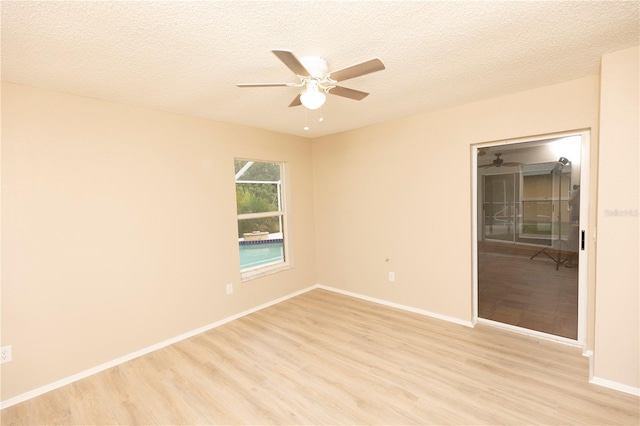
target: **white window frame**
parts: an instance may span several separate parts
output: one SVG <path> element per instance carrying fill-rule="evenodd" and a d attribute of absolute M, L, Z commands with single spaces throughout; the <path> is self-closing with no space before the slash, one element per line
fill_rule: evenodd
<path fill-rule="evenodd" d="M 269 263 L 248 268 L 242 269 L 240 264 L 241 281 L 245 281 L 250 280 L 291 268 L 289 259 L 288 240 L 288 216 L 286 204 L 286 163 L 281 161 L 261 160 L 251 160 L 244 158 L 234 158 L 234 161 L 248 161 L 247 165 L 255 163 L 263 163 L 278 164 L 280 168 L 280 181 L 252 181 L 238 180 L 241 175 L 249 167 L 245 166 L 235 175 L 234 184 L 249 183 L 274 184 L 278 186 L 278 210 L 276 211 L 253 213 L 237 214 L 236 226 L 238 226 L 240 220 L 254 219 L 272 217 L 279 217 L 283 246 L 283 260 Z M 238 249 L 240 246 L 240 239 L 238 239 Z"/>

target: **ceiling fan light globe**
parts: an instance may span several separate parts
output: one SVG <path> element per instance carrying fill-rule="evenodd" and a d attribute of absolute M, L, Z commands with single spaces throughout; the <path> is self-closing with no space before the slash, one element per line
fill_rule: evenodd
<path fill-rule="evenodd" d="M 301 103 L 308 109 L 313 110 L 320 108 L 324 104 L 326 100 L 326 95 L 320 91 L 311 89 L 305 91 L 301 94 L 300 99 Z"/>

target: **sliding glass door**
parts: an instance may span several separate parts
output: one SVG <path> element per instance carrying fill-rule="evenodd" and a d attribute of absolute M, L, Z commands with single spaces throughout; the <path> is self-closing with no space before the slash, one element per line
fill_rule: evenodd
<path fill-rule="evenodd" d="M 578 341 L 580 319 L 586 316 L 584 306 L 585 285 L 581 284 L 580 271 L 587 271 L 582 262 L 587 258 L 581 255 L 584 232 L 581 227 L 580 190 L 583 169 L 581 150 L 583 134 L 489 146 L 477 150 L 478 156 L 476 173 L 477 191 L 477 306 L 478 318 Z M 583 309 L 579 309 L 580 293 L 583 297 Z"/>

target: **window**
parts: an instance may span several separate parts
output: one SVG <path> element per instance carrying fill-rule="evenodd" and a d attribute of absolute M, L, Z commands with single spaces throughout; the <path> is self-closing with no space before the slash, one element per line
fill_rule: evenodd
<path fill-rule="evenodd" d="M 287 266 L 285 243 L 286 215 L 283 194 L 283 164 L 279 163 L 254 161 L 235 159 L 235 175 L 238 228 L 238 235 L 240 259 L 240 267 L 243 279 L 249 279 Z"/>
<path fill-rule="evenodd" d="M 565 238 L 572 227 L 567 214 L 561 214 L 569 211 L 568 201 L 570 197 L 571 165 L 564 166 L 560 175 L 552 171 L 558 162 L 545 162 L 547 163 L 526 164 L 521 167 L 521 187 L 522 199 L 520 229 L 519 228 L 521 242 L 551 245 L 554 238 L 559 231 Z M 562 225 L 556 220 L 562 218 Z"/>

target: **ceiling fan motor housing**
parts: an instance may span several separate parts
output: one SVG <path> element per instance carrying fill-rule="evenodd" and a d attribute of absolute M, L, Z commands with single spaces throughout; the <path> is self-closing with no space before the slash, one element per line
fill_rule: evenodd
<path fill-rule="evenodd" d="M 305 56 L 300 58 L 300 62 L 309 73 L 311 77 L 319 78 L 321 79 L 329 73 L 329 69 L 327 60 L 325 58 L 317 56 Z"/>

